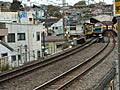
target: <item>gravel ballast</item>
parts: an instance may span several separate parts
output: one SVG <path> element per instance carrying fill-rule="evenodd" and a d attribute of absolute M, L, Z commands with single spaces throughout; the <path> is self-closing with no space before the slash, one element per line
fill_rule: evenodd
<path fill-rule="evenodd" d="M 107 57 L 106 58 L 103 62 L 93 69 L 91 71 L 81 78 L 80 78 L 71 84 L 70 87 L 66 88 L 66 90 L 92 90 L 94 85 L 96 85 L 106 74 L 113 66 L 113 63 L 116 62 L 114 61 L 118 59 L 117 52 L 117 45 L 114 50 L 115 51 L 111 51 L 113 52 Z"/>
<path fill-rule="evenodd" d="M 70 56 L 67 58 L 66 58 L 63 60 L 55 63 L 43 68 L 36 71 L 34 71 L 27 75 L 21 76 L 13 80 L 11 80 L 7 82 L 1 84 L 0 86 L 0 90 L 31 90 L 37 86 L 38 86 L 47 81 L 55 77 L 64 72 L 73 67 L 84 60 L 85 59 L 86 59 L 92 55 L 100 49 L 106 44 L 104 43 L 97 43 L 91 46 L 91 47 L 84 50 L 74 55 Z"/>

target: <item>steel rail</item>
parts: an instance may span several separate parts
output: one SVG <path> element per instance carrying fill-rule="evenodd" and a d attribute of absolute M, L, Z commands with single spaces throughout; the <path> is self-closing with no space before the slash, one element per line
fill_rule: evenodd
<path fill-rule="evenodd" d="M 64 58 L 66 58 L 69 54 L 69 56 L 78 52 L 81 50 L 85 49 L 86 48 L 90 45 L 91 45 L 96 42 L 97 39 L 93 39 L 81 45 L 76 46 L 76 47 L 66 50 L 63 52 L 58 53 L 57 55 L 52 55 L 54 56 L 48 57 L 46 58 L 41 61 L 34 62 L 30 64 L 20 67 L 19 67 L 16 69 L 11 70 L 11 71 L 0 73 L 0 83 L 1 83 L 14 78 L 19 76 L 30 72 L 39 68 L 41 68 L 48 65 L 63 59 Z"/>
<path fill-rule="evenodd" d="M 107 48 L 108 44 L 109 46 L 110 40 L 105 47 L 104 47 L 93 56 L 89 58 L 83 62 L 74 67 L 66 72 L 58 76 L 43 84 L 39 86 L 32 90 L 45 90 L 43 89 L 47 90 L 49 90 L 44 88 L 48 87 L 47 88 L 55 84 L 53 83 L 56 82 L 60 80 L 62 78 L 67 77 L 68 74 L 72 72 L 78 68 L 79 68 L 85 64 L 91 61 L 92 61 L 93 57 L 94 58 Z M 61 89 L 70 83 L 72 83 L 70 82 L 81 76 L 90 70 L 103 60 L 111 51 L 112 49 L 113 51 L 114 45 L 113 48 L 109 51 L 110 52 L 106 54 L 105 57 L 104 57 L 93 65 L 93 66 L 90 67 L 86 70 L 76 76 L 69 80 L 65 83 L 61 85 L 58 85 L 60 86 L 56 89 L 54 90 L 60 90 Z"/>

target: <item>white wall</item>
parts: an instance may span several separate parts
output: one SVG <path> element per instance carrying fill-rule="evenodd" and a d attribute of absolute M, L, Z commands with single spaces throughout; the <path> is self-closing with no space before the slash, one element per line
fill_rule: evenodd
<path fill-rule="evenodd" d="M 34 24 L 30 25 L 32 24 L 13 24 L 7 23 L 6 26 L 7 29 L 8 27 L 8 33 L 15 33 L 15 42 L 11 42 L 13 43 L 8 42 L 7 37 L 8 36 L 5 36 L 5 40 L 8 44 L 10 46 L 15 49 L 17 55 L 18 54 L 22 55 L 24 56 L 25 54 L 24 55 L 25 51 L 25 47 L 23 46 L 27 45 L 27 53 L 28 51 L 27 56 L 27 61 L 37 60 L 38 59 L 37 56 L 37 51 L 41 51 L 41 37 L 39 41 L 36 40 L 36 32 L 40 32 L 41 35 L 41 32 L 45 31 L 46 33 L 46 31 L 45 27 L 41 24 L 37 25 L 39 24 L 34 25 L 36 24 L 32 25 Z M 27 39 L 23 40 L 18 41 L 17 33 L 25 33 L 25 38 Z M 34 50 L 35 57 L 33 57 L 33 52 Z M 21 59 L 24 60 L 25 60 L 25 57 L 24 57 Z M 23 62 L 25 61 L 21 61 Z"/>
<path fill-rule="evenodd" d="M 5 47 L 4 46 L 0 44 L 0 59 L 2 57 L 1 54 L 8 53 L 9 56 L 10 50 Z"/>
<path fill-rule="evenodd" d="M 52 27 L 48 28 L 52 30 L 57 34 L 62 34 L 63 32 L 63 22 L 62 21 L 64 20 L 60 19 L 57 23 L 55 23 L 52 25 L 50 26 Z M 58 27 L 58 29 L 54 28 L 54 30 L 53 27 Z"/>

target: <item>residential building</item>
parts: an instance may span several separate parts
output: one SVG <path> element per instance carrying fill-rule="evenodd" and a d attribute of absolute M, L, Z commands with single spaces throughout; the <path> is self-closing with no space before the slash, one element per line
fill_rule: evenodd
<path fill-rule="evenodd" d="M 32 7 L 27 11 L 30 12 L 31 12 L 33 16 L 34 19 L 42 19 L 44 17 L 44 13 L 45 11 L 43 7 L 42 6 L 40 7 Z"/>
<path fill-rule="evenodd" d="M 17 12 L 0 12 L 0 22 L 14 23 L 28 24 L 34 24 L 34 21 L 33 16 L 31 12 L 21 11 Z"/>
<path fill-rule="evenodd" d="M 46 36 L 45 39 L 45 51 L 46 55 L 48 55 L 56 53 L 62 50 L 63 50 L 63 45 L 65 40 L 63 36 Z M 43 38 L 42 41 L 43 43 Z"/>
<path fill-rule="evenodd" d="M 0 48 L 2 52 L 0 52 L 1 56 L 1 58 L 4 54 L 9 57 L 10 57 L 10 64 L 12 64 L 12 66 L 17 66 L 19 64 L 23 64 L 23 63 L 35 60 L 38 60 L 41 56 L 42 58 L 41 45 L 41 33 L 44 32 L 46 33 L 46 28 L 41 24 L 25 24 L 9 23 L 3 23 L 3 26 L 5 26 L 6 33 L 3 33 L 3 35 L 0 35 L 0 38 L 4 44 L 6 44 L 7 48 L 3 53 L 2 49 L 3 45 L 1 44 L 2 46 Z M 2 34 L 2 28 L 0 31 Z M 8 48 L 8 46 L 10 47 L 12 48 Z M 12 50 L 13 49 L 15 50 Z"/>
<path fill-rule="evenodd" d="M 63 20 L 61 18 L 59 21 L 51 25 L 52 26 L 47 29 L 52 30 L 53 30 L 56 35 L 60 35 L 64 33 L 63 28 Z"/>

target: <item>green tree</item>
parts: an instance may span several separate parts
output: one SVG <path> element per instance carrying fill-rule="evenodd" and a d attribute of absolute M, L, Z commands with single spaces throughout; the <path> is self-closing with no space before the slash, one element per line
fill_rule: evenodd
<path fill-rule="evenodd" d="M 86 2 L 84 1 L 80 1 L 75 4 L 73 5 L 86 5 Z"/>
<path fill-rule="evenodd" d="M 20 1 L 14 0 L 13 1 L 11 4 L 10 10 L 14 12 L 17 12 L 19 10 L 23 10 L 23 6 L 22 6 Z"/>
<path fill-rule="evenodd" d="M 47 10 L 49 15 L 52 16 L 56 17 L 61 18 L 62 16 L 60 12 L 60 8 L 55 6 L 49 5 L 48 6 L 48 10 Z"/>

